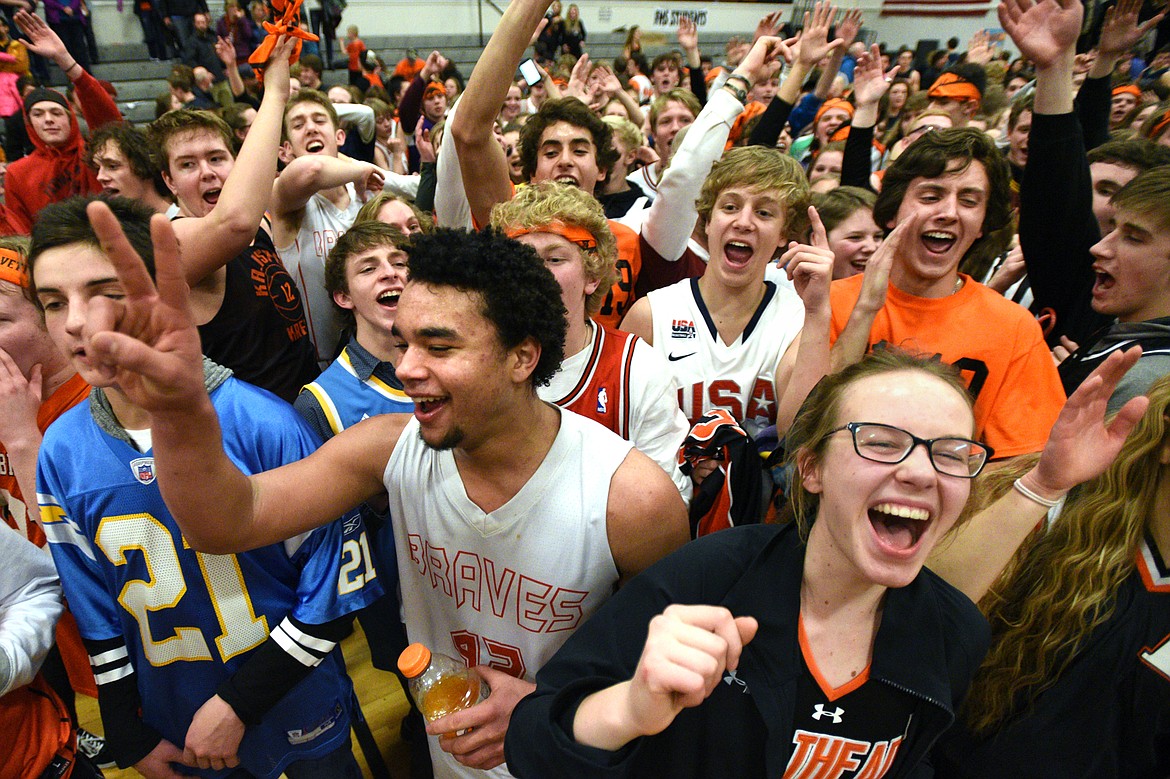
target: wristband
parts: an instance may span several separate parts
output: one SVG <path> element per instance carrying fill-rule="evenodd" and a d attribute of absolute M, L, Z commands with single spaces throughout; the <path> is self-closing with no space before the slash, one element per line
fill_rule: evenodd
<path fill-rule="evenodd" d="M 1013 487 L 1016 491 L 1029 500 L 1046 508 L 1052 508 L 1059 504 L 1063 498 L 1054 499 L 1048 499 L 1041 496 L 1023 484 L 1021 477 L 1013 482 Z"/>
<path fill-rule="evenodd" d="M 75 67 L 80 67 L 79 63 L 75 59 L 74 63 L 64 70 L 64 74 L 68 76 L 69 72 Z"/>
<path fill-rule="evenodd" d="M 748 104 L 748 90 L 738 88 L 731 84 L 731 80 L 723 82 L 723 89 L 727 89 L 731 90 L 731 94 L 734 95 L 737 100 L 745 105 Z"/>
<path fill-rule="evenodd" d="M 724 81 L 729 81 L 733 79 L 741 81 L 744 85 L 745 92 L 751 89 L 753 85 L 751 81 L 745 76 L 733 73 Z"/>

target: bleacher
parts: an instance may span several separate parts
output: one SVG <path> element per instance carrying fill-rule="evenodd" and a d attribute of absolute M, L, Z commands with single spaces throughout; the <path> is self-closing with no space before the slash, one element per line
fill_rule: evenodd
<path fill-rule="evenodd" d="M 136 123 L 145 123 L 154 119 L 154 99 L 167 90 L 165 81 L 171 66 L 171 62 L 151 62 L 145 44 L 118 44 L 101 47 L 102 62 L 93 68 L 95 77 L 113 82 L 118 92 L 117 102 L 125 117 Z M 436 49 L 455 62 L 465 77 L 469 76 L 482 50 L 478 35 L 443 36 L 439 35 L 410 35 L 406 36 L 363 36 L 366 46 L 380 53 L 390 70 L 402 58 L 408 48 L 416 48 L 422 58 Z M 609 63 L 620 54 L 626 37 L 624 32 L 591 33 L 585 47 L 593 60 Z M 662 51 L 677 48 L 677 42 L 662 35 L 647 33 L 643 37 L 643 46 L 649 60 Z M 721 58 L 726 37 L 715 33 L 700 34 L 700 47 L 717 61 Z M 327 86 L 348 83 L 343 56 L 335 45 L 334 58 L 338 68 L 327 72 L 323 80 Z M 59 72 L 53 72 L 53 84 L 64 85 L 64 76 Z"/>

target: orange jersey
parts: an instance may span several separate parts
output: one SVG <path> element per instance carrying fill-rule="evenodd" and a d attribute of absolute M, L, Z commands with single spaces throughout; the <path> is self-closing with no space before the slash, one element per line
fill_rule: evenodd
<path fill-rule="evenodd" d="M 625 315 L 635 300 L 634 288 L 641 268 L 641 248 L 639 235 L 625 225 L 609 219 L 609 225 L 617 242 L 618 255 L 616 265 L 618 277 L 598 312 L 592 316 L 593 320 L 604 326 L 617 329 Z"/>
<path fill-rule="evenodd" d="M 976 437 L 994 449 L 996 459 L 1041 451 L 1066 397 L 1037 321 L 1026 310 L 963 274 L 964 286 L 955 294 L 941 298 L 922 298 L 909 295 L 889 285 L 885 306 L 876 314 L 868 340 L 870 348 L 880 344 L 938 357 L 960 370 L 975 399 Z M 845 326 L 860 293 L 863 278 L 861 274 L 831 283 L 831 338 L 834 342 Z"/>

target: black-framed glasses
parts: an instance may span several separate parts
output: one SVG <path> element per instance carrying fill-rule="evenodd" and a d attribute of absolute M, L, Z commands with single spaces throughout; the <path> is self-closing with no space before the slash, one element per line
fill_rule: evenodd
<path fill-rule="evenodd" d="M 900 428 L 880 423 L 852 422 L 829 432 L 833 434 L 845 430 L 850 431 L 856 453 L 864 459 L 890 464 L 903 462 L 919 444 L 926 448 L 933 466 L 941 474 L 971 479 L 978 475 L 994 453 L 990 447 L 970 439 L 959 437 L 942 437 L 931 439 L 922 439 Z"/>

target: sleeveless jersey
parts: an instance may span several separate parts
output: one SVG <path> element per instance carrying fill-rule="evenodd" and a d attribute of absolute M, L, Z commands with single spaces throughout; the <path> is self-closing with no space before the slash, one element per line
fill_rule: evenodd
<path fill-rule="evenodd" d="M 561 426 L 552 447 L 535 473 L 511 500 L 487 515 L 467 497 L 452 452 L 430 449 L 421 439 L 415 419 L 403 430 L 384 473 L 395 531 L 402 601 L 410 642 L 422 642 L 434 651 L 462 657 L 471 666 L 482 664 L 530 681 L 570 634 L 610 596 L 619 576 L 607 539 L 607 506 L 610 481 L 632 446 L 593 422 L 570 413 L 561 413 Z M 484 777 L 485 773 L 462 767 L 429 739 L 436 777 Z M 508 777 L 502 766 L 486 775 Z"/>
<path fill-rule="evenodd" d="M 653 326 L 653 346 L 666 356 L 673 369 L 679 394 L 679 405 L 693 425 L 704 413 L 717 408 L 725 409 L 752 434 L 775 422 L 776 408 L 775 372 L 785 351 L 803 326 L 804 306 L 795 292 L 765 281 L 766 291 L 755 314 L 737 340 L 730 345 L 723 343 L 701 296 L 697 279 L 688 279 L 649 294 Z"/>
<path fill-rule="evenodd" d="M 370 416 L 386 413 L 408 413 L 413 411 L 413 401 L 400 389 L 372 375 L 364 381 L 359 378 L 355 370 L 347 347 L 335 361 L 319 375 L 315 381 L 305 385 L 303 392 L 308 392 L 315 399 L 333 435 Z"/>
<path fill-rule="evenodd" d="M 88 406 L 76 407 L 61 417 L 45 435 L 38 465 L 38 492 L 42 521 L 70 604 L 86 639 L 117 644 L 94 660 L 99 686 L 133 675 L 140 695 L 143 721 L 180 748 L 194 713 L 288 615 L 308 624 L 322 624 L 359 609 L 381 593 L 375 570 L 366 567 L 364 533 L 359 522 L 345 527 L 338 521 L 285 542 L 233 555 L 211 555 L 190 549 L 163 501 L 155 477 L 153 457 L 108 434 L 95 422 Z M 255 726 L 246 730 L 238 752 L 242 764 L 256 777 L 275 777 L 291 762 L 325 755 L 349 741 L 349 712 L 352 690 L 338 651 L 333 651 Z M 210 394 L 225 433 L 224 445 L 229 458 L 246 473 L 257 473 L 306 456 L 316 448 L 316 438 L 290 407 L 255 388 L 230 378 Z"/>
<path fill-rule="evenodd" d="M 203 354 L 231 370 L 237 378 L 268 390 L 291 403 L 302 386 L 318 373 L 307 328 L 300 294 L 276 253 L 271 239 L 263 229 L 259 229 L 253 244 L 227 264 L 223 302 L 213 318 L 199 327 Z"/>
<path fill-rule="evenodd" d="M 316 351 L 316 358 L 322 370 L 332 361 L 340 344 L 341 328 L 330 293 L 325 288 L 324 273 L 326 257 L 341 235 L 351 227 L 362 204 L 352 183 L 346 185 L 350 203 L 345 210 L 339 209 L 322 194 L 316 192 L 306 203 L 299 230 L 291 245 L 277 250 L 285 266 L 296 282 L 304 302 L 309 334 Z"/>
<path fill-rule="evenodd" d="M 549 393 L 555 385 L 537 388 L 541 398 L 560 407 L 594 420 L 627 440 L 631 440 L 631 399 L 630 372 L 638 339 L 632 334 L 597 325 L 593 330 L 594 336 L 575 384 L 565 392 Z M 576 361 L 577 354 L 562 362 L 562 371 L 570 361 Z"/>

